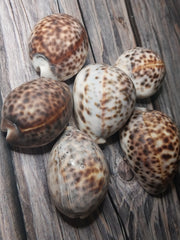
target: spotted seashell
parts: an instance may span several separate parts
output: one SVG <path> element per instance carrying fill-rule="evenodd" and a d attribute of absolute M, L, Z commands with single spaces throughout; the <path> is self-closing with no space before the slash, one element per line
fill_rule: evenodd
<path fill-rule="evenodd" d="M 109 137 L 119 130 L 126 122 L 132 113 L 134 109 L 136 97 L 135 89 L 133 83 L 129 77 L 123 72 L 118 68 L 106 65 L 98 64 L 93 64 L 87 66 L 80 71 L 76 77 L 74 84 L 73 94 L 74 102 L 74 108 L 75 116 L 78 128 L 88 134 L 96 143 L 101 144 L 105 143 L 107 138 Z"/>
<path fill-rule="evenodd" d="M 177 171 L 179 152 L 180 147 L 179 134 L 178 130 L 176 126 L 169 117 L 162 113 L 158 111 L 154 110 L 150 111 L 143 109 L 137 108 L 134 112 L 130 119 L 123 129 L 120 133 L 120 143 L 123 150 L 126 155 L 127 160 L 130 166 L 134 172 L 139 182 L 145 190 L 151 194 L 156 195 L 166 191 L 169 184 Z"/>
<path fill-rule="evenodd" d="M 88 50 L 88 40 L 87 35 L 85 29 L 79 21 L 79 20 L 69 15 L 65 14 L 52 14 L 40 20 L 35 26 L 31 34 L 29 42 L 29 52 L 33 65 L 37 72 L 39 72 L 41 77 L 46 77 L 62 81 L 70 78 L 76 74 L 82 67 L 85 62 L 87 56 Z"/>
<path fill-rule="evenodd" d="M 135 86 L 136 90 L 137 98 L 146 98 L 151 96 L 157 92 L 160 87 L 162 83 L 163 77 L 165 73 L 165 67 L 164 63 L 160 57 L 155 53 L 152 50 L 140 47 L 136 47 L 136 48 L 131 49 L 124 52 L 117 60 L 115 64 L 115 66 L 119 68 L 125 72 L 132 80 Z"/>
<path fill-rule="evenodd" d="M 109 174 L 108 167 L 105 160 L 104 155 L 99 146 L 95 144 L 93 140 L 85 134 L 75 128 L 68 126 L 60 138 L 51 151 L 47 168 L 47 175 L 49 191 L 55 205 L 61 213 L 71 218 L 85 218 L 97 208 L 104 198 L 108 186 Z"/>
<path fill-rule="evenodd" d="M 65 83 L 50 79 L 43 78 L 39 78 L 23 84 L 13 90 L 6 98 L 3 105 L 2 111 L 1 130 L 7 133 L 6 138 L 7 142 L 14 146 L 27 147 L 38 147 L 47 144 L 56 138 L 64 129 L 68 123 L 72 112 L 72 97 L 69 88 Z"/>

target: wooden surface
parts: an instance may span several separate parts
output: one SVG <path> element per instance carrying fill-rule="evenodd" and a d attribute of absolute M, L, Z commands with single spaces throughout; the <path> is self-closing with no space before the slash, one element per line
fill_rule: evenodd
<path fill-rule="evenodd" d="M 39 240 L 107 240 L 125 239 L 136 240 L 164 240 L 169 239 L 176 240 L 180 239 L 180 170 L 168 192 L 157 198 L 149 195 L 141 188 L 122 157 L 117 134 L 113 136 L 103 148 L 111 172 L 109 190 L 103 203 L 87 220 L 70 220 L 62 216 L 53 205 L 49 196 L 46 179 L 46 165 L 51 145 L 40 149 L 25 151 L 18 149 L 11 149 L 5 140 L 5 136 L 1 132 L 0 141 L 0 239 L 7 240 L 20 240 L 24 239 Z M 21 84 L 37 77 L 36 73 L 32 67 L 28 54 L 28 38 L 35 23 L 43 17 L 52 13 L 63 12 L 70 14 L 81 20 L 87 31 L 90 45 L 88 58 L 86 64 L 95 62 L 102 63 L 114 64 L 118 56 L 125 50 L 137 45 L 150 48 L 159 54 L 164 59 L 166 67 L 166 75 L 161 89 L 153 98 L 145 101 L 138 101 L 137 105 L 146 106 L 150 109 L 154 108 L 162 111 L 173 118 L 176 123 L 180 127 L 180 29 L 180 0 L 153 0 L 149 1 L 135 0 L 25 0 L 0 0 L 0 82 L 1 94 L 0 105 L 11 90 Z"/>

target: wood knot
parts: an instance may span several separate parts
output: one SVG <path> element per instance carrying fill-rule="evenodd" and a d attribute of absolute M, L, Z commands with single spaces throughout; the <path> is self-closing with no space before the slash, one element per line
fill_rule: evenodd
<path fill-rule="evenodd" d="M 133 179 L 134 175 L 130 167 L 127 162 L 126 158 L 124 157 L 123 156 L 123 160 L 119 163 L 118 172 L 121 178 L 126 181 L 131 181 Z"/>

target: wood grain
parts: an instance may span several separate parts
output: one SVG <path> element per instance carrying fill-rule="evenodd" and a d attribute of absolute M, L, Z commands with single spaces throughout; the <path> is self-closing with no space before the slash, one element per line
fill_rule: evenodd
<path fill-rule="evenodd" d="M 180 104 L 179 100 L 180 92 L 179 94 L 180 86 L 179 76 L 180 74 L 179 62 L 180 50 L 180 30 L 179 26 L 180 18 L 178 8 L 176 8 L 175 1 L 162 0 L 160 1 L 151 1 L 147 3 L 140 1 L 135 2 L 131 1 L 132 10 L 136 24 L 138 27 L 138 34 L 140 38 L 142 46 L 144 46 L 152 49 L 160 55 L 163 59 L 165 63 L 166 69 L 166 73 L 163 85 L 159 94 L 157 98 L 153 98 L 153 103 L 155 108 L 160 110 L 172 117 L 179 127 L 180 121 L 180 115 L 178 109 L 180 109 Z M 153 7 L 156 10 L 152 11 Z"/>
<path fill-rule="evenodd" d="M 53 144 L 37 149 L 22 150 L 10 148 L 6 143 L 3 134 L 0 138 L 0 187 L 1 193 L 0 198 L 0 238 L 4 240 L 12 239 L 51 240 L 67 240 L 78 239 L 101 240 L 131 239 L 161 240 L 171 239 L 175 240 L 180 238 L 180 178 L 178 173 L 168 192 L 158 198 L 150 196 L 140 187 L 124 159 L 119 143 L 118 134 L 114 134 L 102 148 L 107 160 L 111 174 L 109 190 L 103 203 L 92 215 L 85 220 L 70 220 L 60 214 L 53 205 L 49 196 L 46 177 L 46 166 L 49 154 Z M 28 54 L 28 39 L 33 26 L 43 17 L 51 13 L 64 12 L 77 17 L 84 25 L 87 31 L 89 40 L 89 51 L 86 64 L 96 62 L 110 64 L 114 64 L 119 55 L 125 50 L 140 45 L 151 48 L 162 56 L 166 65 L 166 74 L 162 88 L 157 95 L 150 99 L 138 102 L 137 104 L 161 110 L 172 117 L 180 128 L 180 117 L 179 113 L 180 105 L 179 100 L 180 84 L 179 80 L 180 72 L 179 64 L 180 58 L 180 18 L 178 13 L 180 9 L 179 3 L 174 0 L 147 1 L 117 0 L 44 0 L 11 0 L 7 1 L 3 0 L 0 4 L 0 81 L 1 95 L 3 100 L 12 89 L 21 84 L 37 77 L 37 75 L 32 67 Z"/>
<path fill-rule="evenodd" d="M 16 239 L 20 240 L 21 239 L 26 239 L 26 235 L 20 203 L 18 197 L 18 191 L 16 185 L 16 181 L 15 176 L 13 171 L 12 156 L 7 144 L 2 133 L 1 132 L 0 137 L 1 141 L 0 142 L 0 177 L 0 239 L 8 239 L 6 240 Z M 2 107 L 2 99 L 0 99 L 0 107 Z"/>

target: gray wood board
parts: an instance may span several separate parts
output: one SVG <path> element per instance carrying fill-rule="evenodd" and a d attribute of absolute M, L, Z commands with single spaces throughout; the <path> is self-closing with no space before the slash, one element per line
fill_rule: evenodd
<path fill-rule="evenodd" d="M 178 174 L 167 193 L 158 198 L 150 196 L 139 185 L 123 158 L 118 139 L 118 133 L 111 137 L 103 148 L 109 167 L 111 176 L 109 190 L 103 203 L 92 215 L 85 220 L 70 220 L 60 214 L 54 206 L 49 196 L 46 177 L 46 164 L 52 144 L 42 148 L 25 151 L 21 149 L 12 149 L 5 141 L 5 136 L 1 133 L 0 142 L 0 191 L 0 238 L 4 240 L 29 239 L 35 240 L 80 239 L 98 240 L 103 239 L 159 239 L 180 239 L 180 206 L 179 202 L 180 192 L 180 179 Z M 159 54 L 165 62 L 166 72 L 162 88 L 154 97 L 145 101 L 140 101 L 136 104 L 160 110 L 173 118 L 180 128 L 179 101 L 180 83 L 179 79 L 180 73 L 179 63 L 180 59 L 180 19 L 179 15 L 180 7 L 178 1 L 163 0 L 159 1 L 105 0 L 56 0 L 36 1 L 28 0 L 4 1 L 0 2 L 0 84 L 2 101 L 10 91 L 21 84 L 37 77 L 28 55 L 28 39 L 33 26 L 43 17 L 52 13 L 63 12 L 70 14 L 78 18 L 84 25 L 88 34 L 90 47 L 86 64 L 96 62 L 100 63 L 113 64 L 123 51 L 138 45 L 150 48 Z"/>

